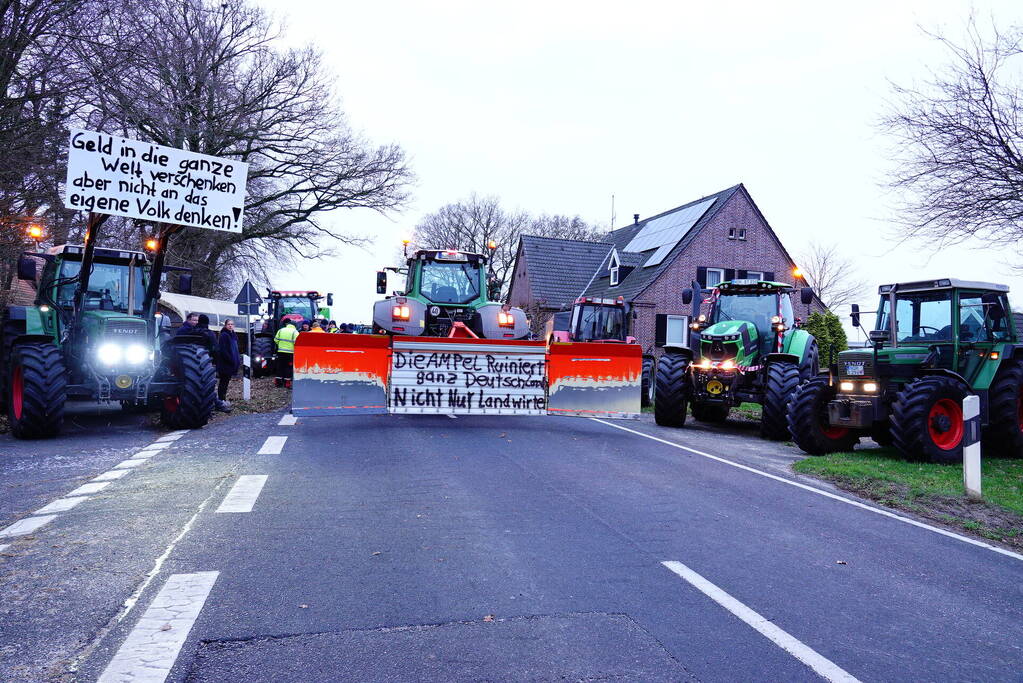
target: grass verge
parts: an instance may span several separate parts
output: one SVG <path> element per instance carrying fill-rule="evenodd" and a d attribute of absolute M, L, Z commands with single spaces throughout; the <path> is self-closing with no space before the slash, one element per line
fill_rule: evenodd
<path fill-rule="evenodd" d="M 792 466 L 795 471 L 832 482 L 840 488 L 856 493 L 888 507 L 906 510 L 923 517 L 951 525 L 987 539 L 999 541 L 1017 549 L 1023 549 L 1023 459 L 983 459 L 982 464 L 982 479 L 983 501 L 973 501 L 964 496 L 961 466 L 943 465 L 907 461 L 892 448 L 877 448 L 803 459 Z"/>

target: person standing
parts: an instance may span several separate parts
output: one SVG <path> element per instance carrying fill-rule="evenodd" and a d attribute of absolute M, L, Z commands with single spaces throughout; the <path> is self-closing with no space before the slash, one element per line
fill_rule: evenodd
<path fill-rule="evenodd" d="M 324 333 L 324 332 L 319 321 L 314 321 L 311 328 L 310 332 L 320 333 Z"/>
<path fill-rule="evenodd" d="M 209 317 L 205 314 L 199 314 L 197 320 L 193 333 L 201 335 L 205 341 L 205 345 L 214 363 L 216 362 L 217 348 L 217 340 L 216 335 L 213 331 L 209 329 Z"/>
<path fill-rule="evenodd" d="M 326 332 L 329 333 L 337 333 L 339 332 L 337 324 L 333 319 L 328 324 Z"/>
<path fill-rule="evenodd" d="M 185 335 L 194 333 L 198 323 L 199 315 L 194 312 L 190 312 L 186 317 L 184 322 L 176 331 L 175 336 L 184 334 Z"/>
<path fill-rule="evenodd" d="M 216 356 L 216 368 L 218 376 L 218 400 L 217 409 L 223 412 L 230 412 L 231 406 L 227 398 L 227 393 L 230 380 L 238 371 L 241 365 L 241 358 L 236 334 L 234 330 L 234 324 L 232 319 L 226 319 L 219 334 L 218 343 L 218 352 Z"/>
<path fill-rule="evenodd" d="M 299 333 L 292 320 L 288 320 L 277 332 L 274 338 L 277 349 L 277 372 L 278 376 L 274 383 L 278 386 L 283 385 L 290 388 L 292 384 L 293 373 L 294 345 Z"/>

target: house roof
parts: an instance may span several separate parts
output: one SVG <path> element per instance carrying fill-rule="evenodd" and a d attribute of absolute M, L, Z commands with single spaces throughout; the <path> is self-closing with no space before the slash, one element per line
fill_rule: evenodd
<path fill-rule="evenodd" d="M 621 265 L 635 266 L 616 287 L 610 287 L 607 258 L 598 265 L 599 271 L 585 292 L 589 296 L 623 296 L 627 301 L 633 299 L 649 286 L 691 243 L 707 223 L 709 223 L 721 208 L 736 192 L 746 190 L 739 184 L 713 194 L 695 200 L 643 220 L 635 224 L 610 232 L 606 239 L 617 248 Z M 713 198 L 713 203 L 677 243 L 665 258 L 656 266 L 646 267 L 642 265 L 651 257 L 650 253 L 625 252 L 624 249 L 645 226 L 652 221 L 689 208 Z"/>
<path fill-rule="evenodd" d="M 526 235 L 520 237 L 520 254 L 525 256 L 532 297 L 548 306 L 558 307 L 572 303 L 586 288 L 610 252 L 612 245 L 605 242 L 559 239 Z"/>

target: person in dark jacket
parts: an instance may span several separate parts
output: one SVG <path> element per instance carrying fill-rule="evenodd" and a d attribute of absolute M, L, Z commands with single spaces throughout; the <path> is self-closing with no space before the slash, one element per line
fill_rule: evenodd
<path fill-rule="evenodd" d="M 200 335 L 204 338 L 205 342 L 204 344 L 209 352 L 212 360 L 216 363 L 217 341 L 216 335 L 209 327 L 209 317 L 205 314 L 199 314 L 195 328 L 192 333 Z"/>
<path fill-rule="evenodd" d="M 187 315 L 185 320 L 181 326 L 176 331 L 175 335 L 188 334 L 194 333 L 198 323 L 199 315 L 193 312 Z"/>
<path fill-rule="evenodd" d="M 232 319 L 226 319 L 219 334 L 216 358 L 216 368 L 219 380 L 218 385 L 218 400 L 217 409 L 227 413 L 231 410 L 231 406 L 227 399 L 227 393 L 230 380 L 238 371 L 241 366 L 241 357 Z"/>

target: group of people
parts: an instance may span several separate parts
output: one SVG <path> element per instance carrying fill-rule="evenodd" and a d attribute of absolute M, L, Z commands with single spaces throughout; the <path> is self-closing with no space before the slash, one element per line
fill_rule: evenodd
<path fill-rule="evenodd" d="M 226 319 L 219 334 L 209 329 L 209 317 L 204 314 L 190 313 L 176 334 L 198 335 L 206 340 L 206 346 L 213 360 L 218 378 L 218 385 L 216 409 L 225 412 L 230 412 L 231 406 L 226 397 L 230 381 L 238 372 L 242 363 L 233 319 Z"/>
<path fill-rule="evenodd" d="M 295 341 L 300 333 L 341 333 L 352 334 L 356 333 L 356 325 L 352 323 L 343 323 L 339 326 L 334 320 L 327 322 L 319 320 L 307 321 L 302 321 L 300 329 L 296 328 L 295 320 L 286 319 L 276 333 L 274 339 L 277 352 L 277 362 L 275 383 L 290 388 L 292 384 L 293 374 L 294 346 Z"/>

